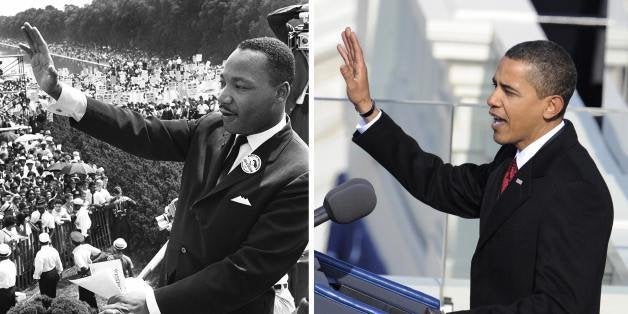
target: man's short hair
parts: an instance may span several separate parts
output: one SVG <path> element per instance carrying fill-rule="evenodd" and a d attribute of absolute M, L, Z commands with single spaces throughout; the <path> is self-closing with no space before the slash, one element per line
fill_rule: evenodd
<path fill-rule="evenodd" d="M 295 75 L 295 60 L 291 51 L 287 45 L 278 39 L 270 37 L 260 37 L 242 41 L 238 46 L 239 49 L 247 49 L 264 53 L 267 57 L 267 66 L 269 70 L 269 74 L 272 80 L 272 84 L 275 85 L 286 81 L 291 85 Z"/>
<path fill-rule="evenodd" d="M 546 97 L 552 95 L 558 95 L 563 98 L 565 105 L 559 116 L 563 115 L 566 109 L 568 103 L 576 87 L 577 79 L 577 71 L 574 63 L 568 52 L 562 47 L 554 42 L 546 40 L 538 40 L 519 43 L 508 50 L 505 55 L 506 57 L 532 65 L 533 69 L 527 79 L 532 84 L 536 91 L 539 98 Z"/>

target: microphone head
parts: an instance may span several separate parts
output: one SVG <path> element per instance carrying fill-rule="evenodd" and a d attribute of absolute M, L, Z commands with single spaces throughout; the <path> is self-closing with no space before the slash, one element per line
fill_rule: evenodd
<path fill-rule="evenodd" d="M 377 201 L 374 189 L 370 182 L 364 179 L 358 178 L 353 178 L 329 191 L 325 197 L 323 206 L 326 210 L 328 215 L 332 221 L 343 224 L 350 223 L 363 217 L 371 213 L 375 207 Z"/>

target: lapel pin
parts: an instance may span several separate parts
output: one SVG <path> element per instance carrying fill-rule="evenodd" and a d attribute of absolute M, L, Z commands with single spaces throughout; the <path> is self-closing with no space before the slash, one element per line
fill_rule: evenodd
<path fill-rule="evenodd" d="M 250 174 L 257 172 L 261 167 L 261 161 L 260 157 L 254 154 L 250 154 L 244 158 L 240 164 L 241 168 L 245 173 Z"/>
<path fill-rule="evenodd" d="M 519 178 L 518 179 L 517 177 L 516 182 L 518 185 L 522 185 L 523 181 Z"/>

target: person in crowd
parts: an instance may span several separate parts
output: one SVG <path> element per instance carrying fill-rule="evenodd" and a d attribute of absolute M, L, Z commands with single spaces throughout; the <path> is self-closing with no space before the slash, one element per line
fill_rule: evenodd
<path fill-rule="evenodd" d="M 288 281 L 289 277 L 286 273 L 273 287 L 275 294 L 274 307 L 273 314 L 292 314 L 296 311 L 295 305 L 294 298 L 288 288 Z"/>
<path fill-rule="evenodd" d="M 118 259 L 121 261 L 124 274 L 124 276 L 128 278 L 133 277 L 133 269 L 134 267 L 132 261 L 128 256 L 124 254 L 124 250 L 128 247 L 126 241 L 122 238 L 118 238 L 113 241 L 111 251 L 111 255 L 107 256 L 107 260 L 111 260 Z"/>
<path fill-rule="evenodd" d="M 85 237 L 81 232 L 73 231 L 70 235 L 71 241 L 75 248 L 73 249 L 72 253 L 74 264 L 77 269 L 78 275 L 82 277 L 86 277 L 90 275 L 89 266 L 94 259 L 99 259 L 102 252 L 100 249 L 96 248 L 89 244 L 85 243 Z M 78 290 L 79 292 L 79 300 L 87 302 L 91 308 L 97 309 L 98 308 L 96 299 L 94 293 L 79 286 Z"/>
<path fill-rule="evenodd" d="M 18 213 L 15 217 L 16 221 L 15 228 L 20 239 L 30 239 L 30 235 L 34 232 L 31 231 L 34 229 L 39 231 L 39 229 L 35 229 L 36 227 L 33 226 L 30 221 L 30 216 L 28 215 L 24 212 L 18 212 Z"/>
<path fill-rule="evenodd" d="M 52 298 L 56 298 L 56 292 L 57 284 L 60 279 L 63 268 L 59 253 L 56 249 L 52 246 L 50 236 L 48 233 L 43 232 L 39 234 L 38 239 L 41 246 L 34 259 L 34 268 L 33 279 L 39 280 L 39 290 L 42 295 L 46 295 Z"/>
<path fill-rule="evenodd" d="M 74 204 L 73 202 L 74 198 L 72 194 L 70 193 L 65 193 L 64 195 L 64 199 L 65 201 L 61 207 L 62 207 L 62 211 L 65 210 L 71 217 L 74 216 L 75 216 Z"/>
<path fill-rule="evenodd" d="M 55 227 L 56 226 L 55 222 L 55 218 L 52 212 L 53 207 L 53 203 L 52 201 L 48 201 L 47 202 L 45 198 L 42 199 L 45 201 L 45 209 L 41 216 L 41 220 L 42 230 L 43 232 L 47 232 L 51 234 L 54 233 Z"/>
<path fill-rule="evenodd" d="M 90 188 L 91 197 L 90 201 L 90 205 L 95 206 L 98 208 L 102 208 L 104 204 L 108 203 L 112 196 L 111 195 L 104 187 L 103 189 L 103 181 L 99 179 L 98 179 L 94 181 L 94 193 Z"/>
<path fill-rule="evenodd" d="M 46 212 L 46 202 L 43 197 L 38 197 L 35 204 L 35 210 L 31 214 L 30 218 L 30 222 L 38 228 L 38 230 L 43 230 L 43 228 L 42 219 Z"/>
<path fill-rule="evenodd" d="M 11 248 L 15 248 L 19 241 L 19 237 L 15 229 L 15 217 L 11 215 L 4 217 L 2 221 L 2 229 L 0 229 L 0 243 L 8 244 Z"/>
<path fill-rule="evenodd" d="M 85 237 L 89 237 L 89 231 L 92 225 L 91 219 L 89 215 L 88 209 L 88 205 L 80 198 L 76 198 L 73 202 L 76 213 L 75 225 L 76 229 L 80 231 L 81 234 Z"/>
<path fill-rule="evenodd" d="M 0 243 L 0 314 L 6 313 L 12 306 L 16 304 L 15 289 L 17 274 L 17 269 L 15 263 L 9 259 L 12 251 L 10 246 L 5 243 Z"/>
<path fill-rule="evenodd" d="M 53 202 L 53 208 L 52 213 L 54 220 L 54 221 L 57 225 L 61 225 L 65 223 L 65 222 L 69 222 L 71 221 L 71 217 L 67 211 L 66 207 L 62 206 L 65 205 L 61 199 L 53 199 L 52 204 Z"/>
<path fill-rule="evenodd" d="M 120 186 L 116 186 L 113 190 L 113 195 L 106 207 L 111 208 L 111 214 L 113 218 L 111 228 L 111 233 L 112 237 L 121 238 L 128 238 L 130 227 L 129 220 L 127 216 L 127 211 L 130 207 L 134 207 L 138 204 L 134 200 L 122 194 L 122 190 Z"/>

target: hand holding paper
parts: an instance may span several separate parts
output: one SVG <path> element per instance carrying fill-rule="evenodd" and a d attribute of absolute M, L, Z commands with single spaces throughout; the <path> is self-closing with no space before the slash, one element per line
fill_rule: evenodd
<path fill-rule="evenodd" d="M 91 276 L 70 280 L 71 282 L 91 291 L 98 295 L 107 299 L 119 294 L 136 291 L 144 291 L 146 283 L 143 280 L 135 278 L 125 278 L 120 260 L 116 259 L 114 260 L 89 264 L 90 268 Z"/>

